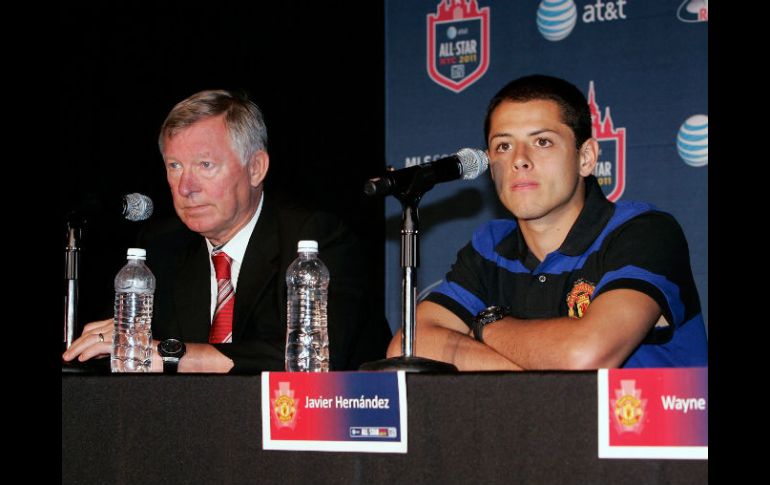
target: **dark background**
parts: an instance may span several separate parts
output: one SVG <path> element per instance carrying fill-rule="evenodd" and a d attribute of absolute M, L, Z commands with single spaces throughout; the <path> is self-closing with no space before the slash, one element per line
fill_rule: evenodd
<path fill-rule="evenodd" d="M 60 5 L 62 37 L 56 42 L 61 50 L 60 141 L 62 259 L 68 213 L 87 199 L 116 204 L 125 193 L 140 192 L 151 197 L 156 206 L 153 218 L 172 216 L 174 212 L 157 141 L 159 127 L 174 104 L 199 90 L 219 88 L 245 90 L 262 109 L 267 125 L 271 163 L 266 182 L 266 191 L 287 195 L 340 215 L 361 238 L 369 257 L 373 291 L 379 296 L 376 311 L 383 314 L 384 214 L 382 199 L 368 199 L 361 190 L 365 181 L 384 170 L 384 10 L 380 2 L 183 2 L 146 5 L 142 2 L 110 2 Z M 124 263 L 126 249 L 132 246 L 142 223 L 125 221 L 113 212 L 89 216 L 81 241 L 79 324 L 111 316 L 114 276 Z"/>

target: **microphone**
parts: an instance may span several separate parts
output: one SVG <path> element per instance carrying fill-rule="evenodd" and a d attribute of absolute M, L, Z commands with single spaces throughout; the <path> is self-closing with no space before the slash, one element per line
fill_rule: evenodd
<path fill-rule="evenodd" d="M 488 168 L 489 160 L 485 152 L 479 149 L 463 148 L 453 155 L 427 163 L 413 166 L 398 170 L 390 171 L 381 177 L 370 179 L 364 186 L 364 193 L 369 196 L 380 195 L 389 195 L 395 192 L 406 190 L 415 179 L 418 172 L 426 177 L 431 184 L 450 181 L 460 178 L 467 180 L 474 179 Z"/>
<path fill-rule="evenodd" d="M 148 196 L 138 193 L 131 193 L 123 196 L 123 208 L 121 213 L 127 220 L 134 221 L 139 221 L 148 219 L 153 214 L 154 206 L 152 201 Z"/>
<path fill-rule="evenodd" d="M 126 219 L 132 221 L 140 221 L 148 219 L 153 213 L 154 206 L 152 200 L 148 196 L 138 193 L 131 193 L 122 196 L 120 202 L 108 198 L 109 202 L 103 202 L 92 195 L 87 197 L 85 201 L 79 204 L 76 209 L 72 210 L 70 214 L 74 214 L 82 216 L 95 215 L 104 213 L 111 214 L 119 214 Z"/>

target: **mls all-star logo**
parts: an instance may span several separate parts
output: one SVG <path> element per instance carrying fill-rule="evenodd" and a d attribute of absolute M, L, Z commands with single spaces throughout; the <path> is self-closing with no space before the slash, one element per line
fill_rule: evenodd
<path fill-rule="evenodd" d="M 599 143 L 599 153 L 598 160 L 593 172 L 597 179 L 606 197 L 611 201 L 616 201 L 622 196 L 625 186 L 626 166 L 625 162 L 626 156 L 626 129 L 614 127 L 609 107 L 606 107 L 604 117 L 601 116 L 599 107 L 597 103 L 593 81 L 589 81 L 588 101 L 591 114 L 593 129 L 593 135 Z"/>
<path fill-rule="evenodd" d="M 485 74 L 489 65 L 489 37 L 490 11 L 489 7 L 478 9 L 477 0 L 442 0 L 437 7 L 436 14 L 427 14 L 427 67 L 430 78 L 440 85 L 458 94 Z"/>

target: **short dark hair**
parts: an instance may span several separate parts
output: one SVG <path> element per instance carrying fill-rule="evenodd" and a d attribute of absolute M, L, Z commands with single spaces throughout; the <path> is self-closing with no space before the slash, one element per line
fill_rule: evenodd
<path fill-rule="evenodd" d="M 495 109 L 504 101 L 525 102 L 535 100 L 551 100 L 556 102 L 560 107 L 564 123 L 571 128 L 575 136 L 576 148 L 580 149 L 584 142 L 592 137 L 592 125 L 591 116 L 587 100 L 580 90 L 572 84 L 560 78 L 544 75 L 536 74 L 515 79 L 504 86 L 491 100 L 487 109 L 484 126 L 485 143 L 488 143 L 491 116 Z"/>

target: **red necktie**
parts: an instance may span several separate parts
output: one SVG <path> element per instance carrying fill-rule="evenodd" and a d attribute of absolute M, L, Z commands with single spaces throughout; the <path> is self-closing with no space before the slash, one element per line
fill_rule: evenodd
<path fill-rule="evenodd" d="M 217 303 L 215 309 L 209 337 L 209 343 L 228 343 L 232 342 L 232 326 L 234 303 L 234 289 L 231 280 L 231 259 L 228 255 L 221 251 L 216 251 L 212 253 L 212 259 L 215 270 L 218 288 Z"/>

